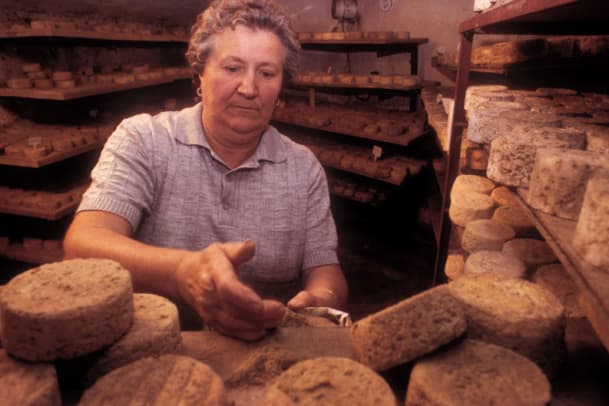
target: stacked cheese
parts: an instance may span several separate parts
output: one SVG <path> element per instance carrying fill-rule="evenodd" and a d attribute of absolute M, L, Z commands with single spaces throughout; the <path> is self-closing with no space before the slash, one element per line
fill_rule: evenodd
<path fill-rule="evenodd" d="M 3 345 L 11 356 L 31 362 L 56 362 L 63 378 L 78 381 L 87 380 L 91 383 L 105 373 L 138 359 L 176 351 L 181 339 L 176 306 L 166 299 L 152 295 L 133 295 L 129 272 L 114 261 L 98 259 L 76 259 L 43 265 L 25 272 L 12 279 L 3 290 L 0 299 L 0 315 Z"/>
<path fill-rule="evenodd" d="M 554 376 L 563 360 L 564 348 L 563 338 L 564 334 L 564 308 L 558 299 L 548 291 L 532 283 L 519 279 L 500 279 L 486 275 L 463 277 L 449 284 L 450 291 L 464 306 L 467 319 L 467 336 L 509 348 L 533 360 L 550 376 Z"/>

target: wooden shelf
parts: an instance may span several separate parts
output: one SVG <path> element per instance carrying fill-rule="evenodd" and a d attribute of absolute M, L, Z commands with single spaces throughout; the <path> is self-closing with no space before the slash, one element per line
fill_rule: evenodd
<path fill-rule="evenodd" d="M 52 221 L 60 219 L 74 212 L 79 205 L 79 201 L 74 201 L 52 210 L 45 210 L 40 208 L 34 207 L 21 206 L 17 207 L 4 205 L 0 204 L 0 213 L 16 215 L 21 216 L 38 218 Z"/>
<path fill-rule="evenodd" d="M 325 88 L 339 88 L 359 90 L 381 90 L 385 91 L 387 90 L 403 92 L 411 92 L 417 90 L 419 90 L 425 86 L 429 86 L 435 84 L 435 82 L 423 83 L 407 87 L 396 85 L 384 85 L 372 83 L 366 84 L 358 84 L 328 83 L 293 81 L 292 84 L 296 86 L 304 87 Z"/>
<path fill-rule="evenodd" d="M 123 33 L 107 32 L 90 30 L 57 28 L 39 29 L 33 29 L 24 27 L 10 30 L 0 30 L 0 39 L 31 38 L 47 37 L 98 40 L 102 40 L 138 42 L 168 42 L 187 43 L 188 38 L 170 34 L 155 34 Z"/>
<path fill-rule="evenodd" d="M 36 264 L 40 264 L 61 261 L 63 257 L 63 251 L 39 250 L 27 250 L 22 246 L 11 245 L 6 251 L 0 251 L 0 255 L 13 260 Z"/>
<path fill-rule="evenodd" d="M 606 349 L 609 350 L 609 272 L 589 264 L 578 255 L 572 245 L 572 240 L 575 232 L 576 222 L 555 217 L 530 208 L 523 199 L 526 195 L 526 190 L 518 190 L 520 203 L 548 244 L 552 249 L 576 284 L 584 297 L 584 308 L 589 320 Z"/>
<path fill-rule="evenodd" d="M 364 133 L 346 132 L 339 127 L 331 124 L 323 127 L 319 127 L 313 126 L 304 120 L 286 120 L 282 118 L 277 118 L 273 117 L 272 121 L 314 129 L 340 134 L 360 138 L 383 142 L 396 145 L 405 146 L 409 144 L 412 141 L 429 133 L 428 131 L 416 132 L 409 133 L 395 137 L 391 136 L 378 135 L 372 136 Z"/>
<path fill-rule="evenodd" d="M 309 39 L 301 39 L 300 42 L 303 47 L 307 46 L 326 45 L 334 45 L 339 46 L 343 45 L 347 46 L 351 49 L 355 48 L 358 46 L 366 46 L 371 45 L 375 47 L 379 45 L 420 45 L 428 42 L 428 38 L 416 37 L 415 38 L 401 39 L 394 38 L 388 39 L 349 39 L 331 40 Z"/>
<path fill-rule="evenodd" d="M 477 34 L 551 35 L 609 35 L 609 2 L 605 0 L 512 0 L 502 5 L 496 6 L 462 22 L 459 26 L 460 39 L 459 44 L 459 56 L 454 99 L 454 118 L 449 131 L 449 143 L 444 192 L 447 195 L 460 169 L 460 157 L 462 137 L 467 124 L 464 107 L 465 95 L 469 79 L 473 42 Z M 590 315 L 599 315 L 593 323 L 599 330 L 603 328 L 604 343 L 609 349 L 609 306 L 605 306 L 609 297 L 608 291 L 604 292 L 605 296 L 604 303 L 588 289 Z M 448 199 L 444 199 L 442 206 L 442 233 L 434 268 L 434 280 L 443 267 L 448 250 L 450 231 L 450 220 L 448 214 Z M 572 268 L 570 272 L 577 275 L 580 286 L 588 283 L 576 268 Z M 553 237 L 546 228 L 544 232 L 554 239 L 553 245 L 558 249 L 560 237 Z M 563 254 L 565 262 L 573 261 Z M 543 228 L 543 223 L 539 219 L 538 226 Z"/>
<path fill-rule="evenodd" d="M 12 97 L 27 98 L 49 100 L 68 100 L 81 98 L 91 96 L 117 92 L 174 82 L 178 80 L 191 79 L 191 75 L 184 74 L 159 79 L 145 80 L 137 80 L 133 82 L 125 84 L 97 84 L 99 83 L 81 85 L 71 89 L 36 89 L 32 88 L 28 89 L 22 89 L 0 88 L 0 97 Z"/>
<path fill-rule="evenodd" d="M 416 60 L 419 46 L 428 42 L 428 38 L 412 38 L 408 39 L 371 39 L 351 40 L 347 39 L 341 40 L 322 40 L 304 39 L 300 41 L 303 50 L 314 50 L 336 52 L 374 52 L 379 56 L 384 56 L 393 55 L 399 53 L 411 53 L 414 60 Z"/>
<path fill-rule="evenodd" d="M 476 16 L 461 23 L 459 27 L 459 33 L 527 34 L 548 35 L 580 35 L 609 34 L 609 27 L 607 20 L 609 13 L 609 3 L 605 0 L 513 0 L 503 5 L 494 7 Z"/>
<path fill-rule="evenodd" d="M 469 70 L 470 73 L 474 73 L 509 76 L 519 74 L 526 74 L 537 73 L 542 74 L 559 70 L 577 71 L 584 69 L 590 69 L 590 65 L 601 66 L 605 68 L 609 65 L 609 60 L 606 56 L 586 55 L 581 56 L 569 57 L 562 58 L 552 57 L 541 58 L 501 65 L 472 65 Z M 453 64 L 442 64 L 434 62 L 432 57 L 432 66 L 441 71 L 447 73 L 454 79 L 456 76 L 457 66 Z"/>
<path fill-rule="evenodd" d="M 73 157 L 91 151 L 101 148 L 105 142 L 105 138 L 97 142 L 76 147 L 70 150 L 56 152 L 52 152 L 48 155 L 37 159 L 29 159 L 23 156 L 11 155 L 0 155 L 0 165 L 15 166 L 21 167 L 38 168 Z"/>
<path fill-rule="evenodd" d="M 300 39 L 301 46 L 303 50 L 314 50 L 332 52 L 344 52 L 348 53 L 357 52 L 375 52 L 378 57 L 382 57 L 402 53 L 406 53 L 410 54 L 410 74 L 415 75 L 418 73 L 418 49 L 420 45 L 428 42 L 428 38 L 411 38 L 407 39 L 352 39 L 332 40 Z"/>

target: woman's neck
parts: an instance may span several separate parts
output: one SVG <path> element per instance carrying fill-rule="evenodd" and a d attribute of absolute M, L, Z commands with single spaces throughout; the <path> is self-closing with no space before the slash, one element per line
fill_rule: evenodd
<path fill-rule="evenodd" d="M 261 139 L 262 133 L 255 137 L 256 142 L 245 143 L 241 144 L 230 141 L 233 139 L 239 139 L 239 134 L 227 127 L 210 123 L 202 117 L 202 124 L 205 136 L 211 148 L 223 161 L 230 169 L 234 169 L 244 163 L 247 159 L 253 155 Z M 251 139 L 251 137 L 246 138 Z"/>

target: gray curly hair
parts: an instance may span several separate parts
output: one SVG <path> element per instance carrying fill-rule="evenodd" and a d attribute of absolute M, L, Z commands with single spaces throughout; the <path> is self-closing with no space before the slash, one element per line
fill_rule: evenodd
<path fill-rule="evenodd" d="M 202 74 L 214 44 L 214 35 L 229 27 L 233 28 L 239 24 L 255 29 L 267 30 L 276 34 L 283 45 L 285 52 L 283 68 L 285 81 L 293 78 L 297 71 L 301 47 L 298 41 L 296 32 L 292 29 L 290 19 L 286 12 L 282 9 L 272 0 L 213 0 L 207 9 L 198 15 L 192 28 L 186 57 L 195 74 L 195 83 L 198 84 L 198 75 Z"/>

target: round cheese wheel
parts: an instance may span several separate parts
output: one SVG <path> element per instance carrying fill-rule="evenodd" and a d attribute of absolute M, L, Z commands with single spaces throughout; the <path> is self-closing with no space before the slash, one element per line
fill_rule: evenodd
<path fill-rule="evenodd" d="M 41 71 L 41 65 L 38 63 L 30 63 L 22 65 L 22 69 L 24 73 L 38 72 Z"/>
<path fill-rule="evenodd" d="M 113 344 L 95 355 L 87 365 L 84 377 L 87 385 L 92 383 L 110 371 L 142 358 L 176 352 L 181 342 L 179 319 L 177 307 L 170 301 L 160 296 L 149 294 L 134 294 L 134 307 L 133 324 L 126 334 Z"/>
<path fill-rule="evenodd" d="M 490 219 L 482 219 L 469 222 L 465 228 L 462 236 L 461 245 L 464 250 L 470 253 L 483 250 L 501 250 L 505 243 L 515 237 L 515 232 L 513 228 L 503 223 Z"/>
<path fill-rule="evenodd" d="M 478 192 L 474 192 L 467 190 L 462 190 L 457 193 L 451 193 L 451 201 L 449 209 L 449 215 L 452 222 L 460 226 L 464 227 L 472 221 L 480 219 L 487 219 L 491 217 L 495 208 L 495 202 L 490 196 Z"/>
<path fill-rule="evenodd" d="M 35 88 L 42 89 L 49 89 L 53 88 L 53 81 L 49 79 L 37 79 L 33 81 L 34 85 Z"/>
<path fill-rule="evenodd" d="M 474 275 L 487 274 L 501 279 L 516 278 L 524 278 L 527 268 L 525 264 L 519 259 L 513 256 L 504 253 L 500 251 L 495 251 L 482 250 L 470 254 L 464 264 L 464 274 L 469 275 Z"/>
<path fill-rule="evenodd" d="M 36 71 L 34 72 L 29 72 L 27 73 L 27 77 L 33 80 L 38 79 L 46 79 L 47 77 L 47 76 L 46 72 L 42 71 Z"/>
<path fill-rule="evenodd" d="M 460 193 L 464 190 L 468 191 L 472 191 L 484 194 L 490 194 L 495 187 L 495 183 L 487 178 L 482 176 L 465 174 L 461 174 L 455 178 L 451 191 L 451 199 L 459 198 L 453 196 L 453 192 L 456 195 Z"/>
<path fill-rule="evenodd" d="M 422 360 L 416 363 L 410 375 L 405 404 L 412 405 L 447 406 L 470 405 L 487 405 L 506 406 L 519 405 L 540 406 L 549 404 L 551 397 L 551 386 L 543 372 L 532 361 L 513 351 L 499 346 L 469 339 Z"/>
<path fill-rule="evenodd" d="M 139 74 L 144 73 L 149 71 L 149 65 L 147 64 L 142 65 L 134 66 L 132 69 L 132 73 L 135 74 Z"/>
<path fill-rule="evenodd" d="M 11 78 L 7 80 L 7 85 L 9 88 L 18 89 L 24 89 L 31 88 L 32 86 L 32 80 L 28 78 Z"/>
<path fill-rule="evenodd" d="M 72 80 L 73 76 L 71 72 L 69 71 L 54 71 L 52 74 L 52 79 L 55 81 L 63 81 Z"/>
<path fill-rule="evenodd" d="M 0 298 L 0 308 L 4 330 L 3 345 L 10 354 L 29 361 L 44 361 L 72 358 L 98 350 L 114 342 L 128 331 L 133 320 L 133 299 L 130 273 L 116 262 L 108 260 L 92 259 L 76 259 L 46 264 L 17 275 L 6 286 Z"/>
<path fill-rule="evenodd" d="M 501 186 L 494 189 L 491 193 L 491 198 L 499 205 L 505 207 L 521 207 L 518 196 L 507 187 Z"/>
<path fill-rule="evenodd" d="M 54 83 L 55 87 L 62 89 L 66 89 L 75 88 L 76 86 L 76 82 L 73 80 L 54 80 Z"/>
<path fill-rule="evenodd" d="M 579 305 L 578 301 L 579 291 L 573 280 L 561 264 L 550 264 L 538 268 L 532 276 L 532 281 L 553 293 L 561 302 L 565 309 L 565 313 L 567 317 L 585 317 L 585 313 Z"/>
<path fill-rule="evenodd" d="M 520 207 L 512 206 L 510 207 L 498 207 L 493 214 L 492 219 L 508 225 L 514 229 L 517 237 L 525 237 L 538 235 L 536 228 L 525 211 Z"/>
<path fill-rule="evenodd" d="M 174 405 L 193 406 L 205 405 L 212 406 L 226 406 L 226 396 L 223 382 L 219 376 L 208 366 L 189 357 L 174 355 L 164 355 L 157 358 L 153 357 L 144 358 L 112 371 L 96 382 L 94 386 L 85 391 L 78 406 L 97 406 L 101 405 L 126 406 L 136 404 Z"/>
<path fill-rule="evenodd" d="M 463 255 L 457 254 L 449 254 L 447 257 L 444 269 L 445 276 L 446 276 L 449 282 L 456 279 L 462 275 L 464 270 L 464 259 Z"/>
<path fill-rule="evenodd" d="M 516 238 L 505 243 L 502 248 L 503 252 L 517 257 L 523 261 L 531 270 L 541 265 L 552 263 L 557 261 L 556 256 L 546 242 L 541 240 L 528 238 Z"/>
<path fill-rule="evenodd" d="M 279 376 L 266 391 L 264 405 L 271 406 L 310 405 L 318 404 L 342 406 L 361 405 L 380 405 L 394 406 L 396 402 L 395 395 L 385 380 L 374 371 L 359 363 L 348 358 L 332 357 L 320 357 L 303 361 L 293 365 Z"/>
<path fill-rule="evenodd" d="M 21 362 L 8 355 L 5 350 L 0 350 L 0 404 L 5 405 L 24 405 L 31 406 L 37 405 L 60 406 L 62 403 L 55 368 L 50 364 L 33 364 Z"/>
<path fill-rule="evenodd" d="M 135 75 L 131 74 L 115 74 L 113 80 L 114 83 L 119 84 L 126 84 L 131 83 L 135 81 Z"/>

